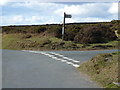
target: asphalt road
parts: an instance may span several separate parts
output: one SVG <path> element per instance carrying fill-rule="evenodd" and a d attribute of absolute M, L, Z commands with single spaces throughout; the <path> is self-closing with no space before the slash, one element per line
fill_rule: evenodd
<path fill-rule="evenodd" d="M 0 50 L 0 89 L 2 89 L 2 50 Z"/>
<path fill-rule="evenodd" d="M 113 52 L 117 50 L 105 51 L 21 51 L 7 50 L 3 50 L 2 53 L 2 88 L 96 88 L 101 87 L 95 83 L 91 81 L 80 73 L 76 68 L 77 67 L 84 61 L 88 60 L 89 59 L 97 54 L 102 53 Z"/>

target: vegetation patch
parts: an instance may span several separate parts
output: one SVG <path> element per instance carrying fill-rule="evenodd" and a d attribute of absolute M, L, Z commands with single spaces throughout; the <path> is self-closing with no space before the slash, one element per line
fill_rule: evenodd
<path fill-rule="evenodd" d="M 117 41 L 114 41 L 106 43 L 92 44 L 79 44 L 72 41 L 64 41 L 61 39 L 55 37 L 47 36 L 42 36 L 38 34 L 23 34 L 19 33 L 21 34 L 15 33 L 17 34 L 3 34 L 2 37 L 2 48 L 5 49 L 22 50 L 26 49 L 31 50 L 29 49 L 34 50 L 94 50 L 109 49 L 113 49 L 117 48 Z"/>
<path fill-rule="evenodd" d="M 77 35 L 75 36 L 74 40 L 80 43 L 104 43 L 109 41 L 116 40 L 117 36 L 116 36 L 114 31 L 110 30 L 111 29 L 107 26 L 100 24 L 96 25 L 91 25 L 93 26 L 90 25 L 89 27 L 85 27 L 81 29 Z"/>
<path fill-rule="evenodd" d="M 106 43 L 110 41 L 114 41 L 118 39 L 117 37 L 119 33 L 119 29 L 118 27 L 120 24 L 120 20 L 114 20 L 110 22 L 90 23 L 80 23 L 66 24 L 65 29 L 65 33 L 64 40 L 67 41 L 71 41 L 82 44 L 86 44 L 101 43 Z M 55 37 L 60 39 L 62 36 L 62 25 L 60 24 L 49 24 L 51 25 L 45 24 L 47 25 L 33 25 L 17 26 L 2 26 L 2 33 L 7 34 L 18 34 L 16 33 L 28 34 L 23 38 L 28 38 L 32 37 L 29 35 L 34 34 L 41 34 L 39 35 L 44 36 L 49 37 L 47 36 Z M 115 33 L 117 30 L 117 34 Z"/>
<path fill-rule="evenodd" d="M 113 82 L 117 82 L 119 81 L 118 78 L 118 74 L 120 74 L 118 71 L 118 61 L 119 63 L 118 56 L 118 52 L 114 53 L 112 53 L 100 54 L 94 57 L 88 61 L 80 65 L 80 67 L 78 69 L 83 72 L 89 75 L 89 77 L 90 75 L 92 79 L 96 81 L 101 85 L 104 87 L 109 88 L 114 88 L 119 86 L 113 84 Z"/>
<path fill-rule="evenodd" d="M 116 34 L 115 31 L 118 31 L 118 27 L 120 20 L 116 20 L 109 22 L 91 23 L 80 23 L 66 24 L 65 31 L 64 40 L 61 39 L 62 35 L 62 25 L 60 24 L 55 24 L 37 25 L 33 25 L 15 26 L 2 26 L 2 41 L 3 49 L 19 49 L 19 50 L 23 49 L 42 50 L 93 50 L 110 49 L 114 49 L 118 48 L 117 40 L 119 40 L 118 37 L 117 37 L 119 33 L 117 32 L 117 36 Z"/>

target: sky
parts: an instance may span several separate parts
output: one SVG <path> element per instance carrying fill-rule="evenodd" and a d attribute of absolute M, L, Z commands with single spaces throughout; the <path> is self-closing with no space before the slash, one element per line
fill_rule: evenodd
<path fill-rule="evenodd" d="M 27 0 L 23 2 L 17 1 L 19 2 L 7 2 L 10 0 L 2 0 L 4 1 L 0 1 L 0 8 L 1 12 L 0 15 L 1 25 L 31 25 L 48 24 L 62 24 L 63 22 L 63 13 L 65 12 L 72 15 L 72 18 L 66 18 L 66 23 L 85 22 L 101 22 L 114 20 L 118 20 L 118 3 L 116 2 L 46 2 L 41 2 L 36 0 L 32 1 L 27 1 Z"/>

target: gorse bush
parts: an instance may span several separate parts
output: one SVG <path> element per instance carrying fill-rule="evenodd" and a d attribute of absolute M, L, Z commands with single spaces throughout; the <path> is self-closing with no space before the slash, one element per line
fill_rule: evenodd
<path fill-rule="evenodd" d="M 111 29 L 110 31 L 110 28 L 104 25 L 102 25 L 98 24 L 100 25 L 95 25 L 87 27 L 81 29 L 77 35 L 75 36 L 74 40 L 80 43 L 103 43 L 114 40 L 117 38 L 115 34 Z"/>
<path fill-rule="evenodd" d="M 60 25 L 54 25 L 56 26 L 52 25 L 47 27 L 47 32 L 46 30 L 47 34 L 52 34 L 52 36 L 59 38 L 61 38 L 62 34 L 62 26 Z"/>
<path fill-rule="evenodd" d="M 65 36 L 65 40 L 74 41 L 74 38 L 77 33 L 78 33 L 81 28 L 81 26 L 79 25 L 68 25 L 67 27 L 66 25 Z"/>

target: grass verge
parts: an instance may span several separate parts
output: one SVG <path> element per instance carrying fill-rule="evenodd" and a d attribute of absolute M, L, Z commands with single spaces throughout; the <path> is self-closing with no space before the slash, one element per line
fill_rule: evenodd
<path fill-rule="evenodd" d="M 118 53 L 117 51 L 116 53 L 112 53 L 100 54 L 94 57 L 88 61 L 80 65 L 81 66 L 77 69 L 83 72 L 84 73 L 85 73 L 90 76 L 92 80 L 96 81 L 101 85 L 106 88 L 120 88 L 120 87 L 112 83 L 114 82 L 118 82 L 118 72 L 119 74 L 118 69 L 118 55 L 120 52 Z"/>
<path fill-rule="evenodd" d="M 28 50 L 96 50 L 109 49 L 113 49 L 117 48 L 117 43 L 119 42 L 115 41 L 112 41 L 107 43 L 91 44 L 81 44 L 75 43 L 71 41 L 64 41 L 61 39 L 49 36 L 42 36 L 38 34 L 22 34 L 18 33 L 20 34 L 3 34 L 2 37 L 2 49 L 6 49 L 19 50 L 27 49 Z"/>

